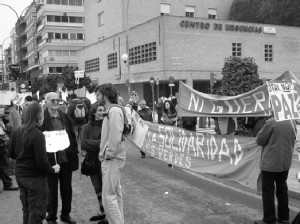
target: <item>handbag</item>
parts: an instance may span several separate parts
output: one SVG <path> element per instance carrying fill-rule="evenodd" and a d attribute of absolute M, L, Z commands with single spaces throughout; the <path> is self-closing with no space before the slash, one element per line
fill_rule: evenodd
<path fill-rule="evenodd" d="M 81 165 L 81 173 L 84 175 L 88 176 L 92 175 L 96 173 L 98 169 L 98 158 L 96 153 L 87 153 Z"/>

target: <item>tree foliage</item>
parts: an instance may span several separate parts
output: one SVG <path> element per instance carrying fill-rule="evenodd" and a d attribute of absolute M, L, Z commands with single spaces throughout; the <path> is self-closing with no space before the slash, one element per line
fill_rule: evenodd
<path fill-rule="evenodd" d="M 224 65 L 222 69 L 222 75 L 223 75 L 219 89 L 217 90 L 217 94 L 229 96 L 234 96 L 251 91 L 261 85 L 262 85 L 262 80 L 259 79 L 258 67 L 253 58 L 247 57 L 243 58 L 237 57 L 230 57 L 225 59 Z M 238 118 L 238 129 L 236 134 L 241 135 L 250 135 L 250 131 L 245 127 L 245 118 Z"/>
<path fill-rule="evenodd" d="M 31 78 L 31 85 L 32 85 L 31 89 L 33 93 L 35 93 L 39 90 L 41 95 L 45 93 L 52 92 L 56 92 L 57 90 L 57 83 L 62 82 L 64 85 L 63 89 L 64 88 L 65 88 L 69 91 L 73 91 L 84 86 L 88 89 L 91 85 L 91 79 L 88 77 L 80 78 L 79 80 L 79 84 L 76 83 L 75 74 L 74 76 L 76 68 L 66 66 L 63 70 L 63 72 L 61 75 L 57 74 L 50 74 L 39 76 L 35 76 Z"/>
<path fill-rule="evenodd" d="M 220 94 L 228 96 L 233 96 L 248 92 L 254 89 L 262 84 L 261 80 L 259 78 L 258 67 L 253 58 L 247 57 L 243 58 L 237 57 L 230 57 L 225 59 L 224 65 L 222 69 L 222 74 L 223 76 L 221 81 L 221 85 Z"/>
<path fill-rule="evenodd" d="M 235 0 L 232 5 L 230 10 L 229 19 L 230 20 L 245 22 L 269 24 L 291 26 L 300 26 L 300 0 L 271 0 L 267 1 L 257 0 Z"/>
<path fill-rule="evenodd" d="M 63 80 L 64 85 L 68 91 L 73 91 L 84 86 L 87 88 L 89 88 L 91 85 L 91 80 L 90 78 L 85 76 L 84 78 L 80 78 L 78 84 L 76 83 L 75 72 L 76 69 L 73 67 L 68 67 L 68 66 L 63 69 L 62 78 L 62 82 Z"/>

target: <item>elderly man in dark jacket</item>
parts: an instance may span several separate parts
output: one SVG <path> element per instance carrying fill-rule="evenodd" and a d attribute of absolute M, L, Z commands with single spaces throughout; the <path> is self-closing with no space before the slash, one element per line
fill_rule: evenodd
<path fill-rule="evenodd" d="M 49 223 L 56 223 L 57 216 L 58 198 L 58 179 L 60 183 L 60 190 L 62 202 L 62 208 L 60 218 L 63 222 L 70 224 L 74 224 L 77 222 L 70 217 L 72 197 L 72 172 L 78 169 L 79 163 L 78 154 L 78 147 L 76 138 L 74 130 L 72 125 L 72 121 L 67 114 L 58 109 L 59 98 L 58 94 L 54 92 L 46 93 L 45 99 L 45 103 L 48 105 L 44 112 L 44 121 L 42 127 L 41 126 L 42 131 L 47 131 L 66 130 L 70 142 L 70 146 L 63 151 L 59 151 L 55 153 L 48 153 L 48 158 L 51 165 L 52 166 L 56 164 L 56 161 L 60 166 L 60 172 L 57 174 L 49 174 L 48 178 L 49 190 L 49 202 L 47 211 L 48 215 L 46 218 Z"/>
<path fill-rule="evenodd" d="M 268 119 L 262 129 L 257 135 L 257 144 L 262 146 L 261 166 L 262 180 L 262 195 L 264 216 L 262 220 L 255 221 L 255 223 L 260 224 L 268 223 L 272 224 L 279 223 L 289 223 L 289 209 L 287 179 L 290 167 L 291 167 L 293 151 L 294 149 L 297 132 L 296 123 L 292 120 L 288 120 L 276 122 L 275 117 Z M 275 184 L 276 186 L 276 194 L 278 202 L 277 215 L 276 215 L 274 198 Z"/>

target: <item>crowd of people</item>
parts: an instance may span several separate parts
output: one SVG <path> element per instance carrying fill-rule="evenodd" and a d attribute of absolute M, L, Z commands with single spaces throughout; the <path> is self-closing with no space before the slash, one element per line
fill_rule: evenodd
<path fill-rule="evenodd" d="M 93 104 L 86 98 L 78 98 L 76 94 L 70 94 L 68 103 L 62 101 L 60 94 L 53 92 L 46 93 L 43 103 L 37 101 L 36 96 L 29 96 L 25 98 L 25 103 L 20 115 L 12 101 L 0 115 L 0 172 L 5 191 L 14 191 L 19 190 L 23 213 L 23 224 L 41 224 L 45 218 L 49 224 L 57 224 L 58 214 L 58 186 L 60 186 L 61 203 L 60 220 L 66 223 L 75 224 L 76 220 L 71 217 L 72 191 L 72 178 L 73 172 L 79 169 L 79 147 L 84 153 L 85 157 L 81 167 L 81 172 L 90 177 L 99 206 L 99 212 L 90 216 L 90 221 L 98 221 L 98 224 L 124 224 L 124 219 L 122 193 L 120 179 L 126 156 L 123 132 L 126 116 L 122 108 L 125 104 L 123 99 L 112 84 L 103 84 L 94 89 L 98 101 Z M 252 131 L 252 135 L 257 137 L 257 144 L 263 147 L 261 164 L 262 192 L 264 218 L 254 222 L 259 224 L 268 223 L 288 223 L 289 217 L 287 189 L 287 178 L 297 133 L 297 129 L 293 121 L 275 122 L 274 118 L 248 118 L 245 123 Z M 168 98 L 160 98 L 155 106 L 159 124 L 181 127 L 187 130 L 196 131 L 197 123 L 206 123 L 205 118 L 189 117 L 178 117 L 177 112 L 177 98 L 172 96 Z M 66 149 L 58 152 L 47 152 L 44 131 L 62 131 L 66 131 L 70 144 Z M 154 115 L 144 99 L 139 100 L 136 92 L 133 91 L 127 105 L 138 113 L 144 121 L 154 122 Z M 215 118 L 215 123 L 218 131 L 222 134 L 234 135 L 238 121 L 232 118 L 223 119 Z M 276 217 L 274 199 L 275 188 L 278 201 L 278 212 Z M 9 172 L 15 172 L 18 187 L 14 185 Z M 9 167 L 9 156 L 16 163 Z M 146 154 L 141 150 L 141 158 L 145 158 Z"/>

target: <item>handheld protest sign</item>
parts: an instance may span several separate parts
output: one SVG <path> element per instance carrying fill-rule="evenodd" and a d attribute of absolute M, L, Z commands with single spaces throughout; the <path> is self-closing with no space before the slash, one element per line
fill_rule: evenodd
<path fill-rule="evenodd" d="M 69 147 L 70 143 L 70 141 L 67 133 L 66 130 L 60 130 L 58 131 L 47 131 L 43 132 L 45 136 L 46 142 L 46 151 L 49 153 L 53 153 L 64 150 L 65 149 Z M 56 161 L 56 158 L 55 159 Z"/>
<path fill-rule="evenodd" d="M 295 119 L 300 119 L 300 116 L 298 112 L 296 100 L 298 96 L 297 92 L 294 91 L 294 84 L 290 81 L 268 81 L 267 84 L 269 94 L 271 103 L 273 108 L 274 114 L 276 121 L 279 121 Z"/>

